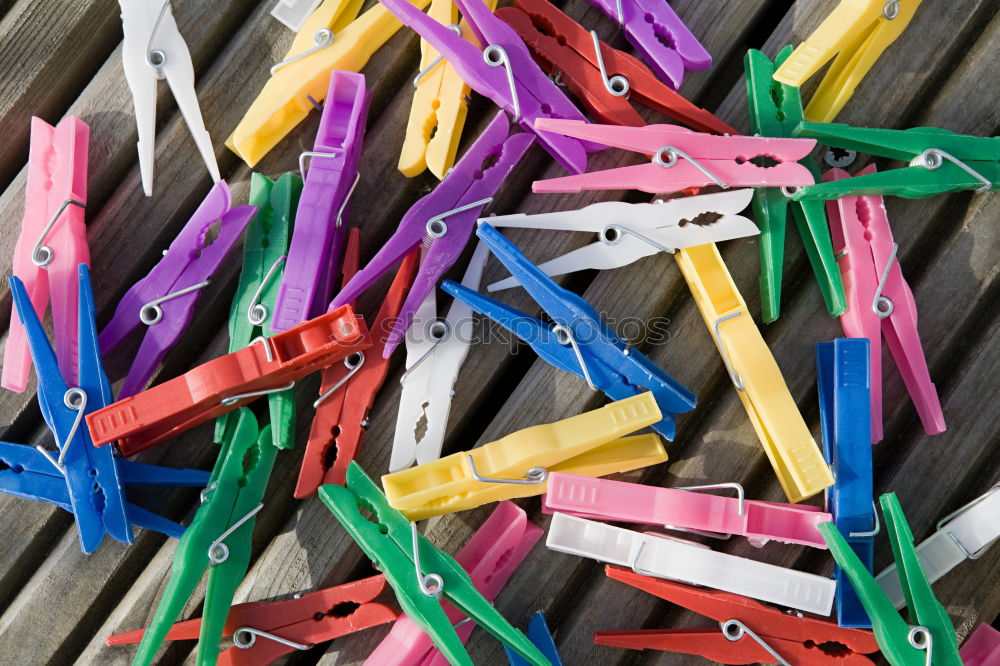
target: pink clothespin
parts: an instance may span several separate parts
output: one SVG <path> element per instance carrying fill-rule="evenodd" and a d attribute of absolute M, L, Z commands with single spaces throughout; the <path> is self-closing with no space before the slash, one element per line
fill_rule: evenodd
<path fill-rule="evenodd" d="M 512 502 L 505 501 L 498 504 L 494 511 L 457 555 L 456 560 L 469 574 L 475 587 L 492 603 L 510 576 L 541 536 L 543 530 L 527 520 L 525 512 Z M 430 638 L 403 613 L 395 623 L 388 635 L 364 662 L 370 666 L 445 666 L 449 661 L 434 647 Z M 471 621 L 466 621 L 466 616 L 449 603 L 443 602 L 448 619 L 456 626 L 456 630 L 464 645 L 475 626 Z"/>
<path fill-rule="evenodd" d="M 680 488 L 665 488 L 552 472 L 549 476 L 549 485 L 543 500 L 543 510 L 547 513 L 559 512 L 590 519 L 655 525 L 713 536 L 739 535 L 747 537 L 752 545 L 760 548 L 770 540 L 825 549 L 827 545 L 817 527 L 819 523 L 832 521 L 831 515 L 811 505 L 745 500 L 742 486 L 737 482 Z M 697 490 L 733 489 L 738 493 L 736 498 L 691 492 Z"/>
<path fill-rule="evenodd" d="M 111 320 L 100 334 L 99 339 L 102 352 L 106 354 L 115 348 L 131 333 L 144 324 L 147 329 L 118 397 L 122 399 L 142 390 L 165 355 L 178 341 L 189 323 L 202 289 L 209 284 L 212 276 L 234 246 L 257 209 L 254 205 L 232 207 L 230 191 L 225 181 L 220 181 L 213 186 L 208 195 L 165 252 L 163 258 L 147 275 L 132 286 L 121 299 Z M 210 229 L 218 223 L 218 234 L 211 242 L 207 238 Z"/>
<path fill-rule="evenodd" d="M 723 188 L 736 187 L 796 187 L 814 184 L 814 179 L 809 169 L 797 161 L 811 153 L 816 140 L 712 135 L 673 125 L 649 125 L 641 127 L 590 124 L 581 121 L 541 118 L 534 123 L 541 136 L 555 133 L 653 156 L 648 163 L 533 182 L 533 191 L 543 193 L 600 190 L 638 189 L 649 193 L 667 193 L 714 184 Z M 750 160 L 764 158 L 777 163 L 772 166 L 758 166 Z"/>
<path fill-rule="evenodd" d="M 883 435 L 882 412 L 881 333 L 884 337 L 926 432 L 931 435 L 943 432 L 946 428 L 938 394 L 931 379 L 917 329 L 917 312 L 912 292 L 904 278 L 897 257 L 898 245 L 894 242 L 882 197 L 878 196 L 843 197 L 826 203 L 834 247 L 843 279 L 848 302 L 847 311 L 839 318 L 846 337 L 868 337 L 870 344 L 872 441 L 879 442 Z M 849 178 L 848 172 L 834 168 L 822 176 L 825 182 Z M 856 175 L 865 175 L 877 171 L 873 163 Z"/>
<path fill-rule="evenodd" d="M 13 274 L 23 282 L 36 312 L 43 317 L 47 305 L 51 302 L 57 359 L 62 376 L 74 386 L 78 379 L 78 264 L 89 264 L 90 256 L 84 221 L 84 208 L 86 204 L 89 127 L 76 116 L 67 116 L 54 128 L 38 117 L 32 117 L 30 148 L 24 215 L 13 258 Z M 12 311 L 0 383 L 5 388 L 19 392 L 25 391 L 31 366 L 31 358 L 23 325 Z"/>
<path fill-rule="evenodd" d="M 1000 666 L 1000 632 L 984 622 L 969 636 L 959 650 L 964 666 Z"/>
<path fill-rule="evenodd" d="M 283 331 L 326 311 L 332 292 L 334 280 L 339 274 L 346 228 L 344 221 L 347 205 L 359 178 L 358 165 L 360 159 L 370 100 L 363 74 L 335 70 L 332 75 L 313 149 L 300 155 L 300 168 L 304 183 L 295 218 L 294 227 L 282 280 L 275 304 L 275 311 L 271 324 L 272 330 Z M 306 158 L 312 158 L 307 172 Z"/>

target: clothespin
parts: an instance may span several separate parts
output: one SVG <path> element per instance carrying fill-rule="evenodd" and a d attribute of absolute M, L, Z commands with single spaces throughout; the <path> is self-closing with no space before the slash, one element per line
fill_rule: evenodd
<path fill-rule="evenodd" d="M 570 89 L 573 94 L 599 122 L 616 125 L 641 126 L 647 124 L 629 102 L 634 100 L 697 130 L 719 134 L 739 134 L 735 130 L 708 111 L 697 106 L 663 83 L 637 58 L 611 47 L 597 38 L 596 31 L 589 31 L 546 0 L 517 0 L 514 7 L 503 7 L 495 14 L 513 28 L 527 45 L 540 67 Z"/>
<path fill-rule="evenodd" d="M 796 136 L 821 140 L 824 144 L 843 149 L 908 162 L 906 166 L 881 173 L 865 172 L 841 182 L 825 182 L 798 189 L 792 199 L 834 199 L 846 196 L 887 195 L 909 198 L 925 198 L 945 193 L 972 190 L 977 193 L 1000 190 L 1000 137 L 978 137 L 958 134 L 938 128 L 915 128 L 904 130 L 873 128 L 857 128 L 842 124 L 802 122 L 795 131 Z"/>
<path fill-rule="evenodd" d="M 306 117 L 309 112 L 323 103 L 333 71 L 359 72 L 373 54 L 401 27 L 401 23 L 387 10 L 378 4 L 359 16 L 359 11 L 364 3 L 360 0 L 323 0 L 298 31 L 284 59 L 271 67 L 271 76 L 226 142 L 227 146 L 252 167 Z M 424 8 L 430 0 L 413 0 L 418 8 Z"/>
<path fill-rule="evenodd" d="M 122 60 L 125 76 L 133 98 L 138 135 L 138 153 L 143 189 L 146 196 L 151 196 L 154 170 L 157 81 L 166 80 L 204 163 L 214 183 L 219 182 L 221 178 L 210 136 L 205 128 L 194 86 L 194 70 L 188 46 L 179 32 L 171 10 L 170 0 L 119 0 L 124 38 L 122 50 Z"/>
<path fill-rule="evenodd" d="M 269 338 L 259 338 L 253 344 L 202 364 L 182 375 L 88 414 L 87 426 L 97 447 L 116 440 L 123 455 L 129 456 L 175 436 L 199 424 L 236 409 L 261 396 L 291 389 L 295 381 L 370 345 L 363 320 L 348 306 L 344 306 Z"/>
<path fill-rule="evenodd" d="M 826 204 L 833 238 L 838 251 L 838 261 L 847 289 L 848 309 L 840 319 L 846 337 L 868 338 L 870 344 L 872 441 L 879 442 L 883 437 L 882 408 L 881 340 L 883 336 L 926 432 L 931 435 L 943 432 L 946 428 L 937 390 L 931 379 L 917 329 L 917 316 L 915 300 L 897 259 L 898 245 L 893 239 L 883 200 L 876 196 L 851 197 Z M 847 171 L 832 169 L 824 175 L 824 181 L 833 182 L 848 177 Z M 869 165 L 860 173 L 873 174 L 876 165 Z"/>
<path fill-rule="evenodd" d="M 87 266 L 81 263 L 77 268 L 78 336 L 74 342 L 79 361 L 76 381 L 70 382 L 57 367 L 56 357 L 24 285 L 18 277 L 9 277 L 15 312 L 23 327 L 38 377 L 38 402 L 44 419 L 56 442 L 57 456 L 43 448 L 0 442 L 0 492 L 53 504 L 74 514 L 81 547 L 84 553 L 93 552 L 103 541 L 105 533 L 124 543 L 133 543 L 132 525 L 155 530 L 178 538 L 183 532 L 183 526 L 126 501 L 125 486 L 148 485 L 202 487 L 209 475 L 197 470 L 173 469 L 120 460 L 111 448 L 95 449 L 86 428 L 80 426 L 83 416 L 107 404 L 111 398 L 110 384 L 102 368 L 94 319 L 95 311 Z"/>
<path fill-rule="evenodd" d="M 575 192 L 594 190 L 636 189 L 651 193 L 670 193 L 714 184 L 725 189 L 731 187 L 799 187 L 814 183 L 811 171 L 797 161 L 809 155 L 815 142 L 792 139 L 737 136 L 719 136 L 695 132 L 682 127 L 670 125 L 648 125 L 644 127 L 625 127 L 590 124 L 581 121 L 541 118 L 534 125 L 542 137 L 548 133 L 560 134 L 604 145 L 617 147 L 653 156 L 648 163 L 537 181 L 533 182 L 533 191 L 540 193 Z M 776 163 L 772 166 L 758 166 L 752 160 L 764 158 Z"/>
<path fill-rule="evenodd" d="M 889 493 L 880 497 L 886 531 L 889 536 L 894 557 L 899 568 L 899 576 L 911 620 L 916 626 L 908 624 L 900 617 L 895 608 L 833 523 L 820 524 L 819 528 L 829 544 L 830 551 L 854 587 L 872 622 L 873 631 L 882 653 L 892 666 L 961 666 L 956 635 L 946 610 L 934 596 L 930 582 L 924 575 L 913 545 L 913 537 L 895 494 Z"/>
<path fill-rule="evenodd" d="M 934 583 L 967 559 L 975 559 L 982 556 L 990 546 L 1000 538 L 1000 484 L 997 484 L 984 494 L 956 511 L 949 514 L 938 522 L 935 533 L 922 542 L 916 550 L 922 568 L 929 582 Z M 891 565 L 876 576 L 876 581 L 894 606 L 901 609 L 904 604 L 904 596 L 896 570 L 896 565 Z"/>
<path fill-rule="evenodd" d="M 303 183 L 296 174 L 286 173 L 276 180 L 272 180 L 261 174 L 251 173 L 250 205 L 256 207 L 257 212 L 248 225 L 243 248 L 243 263 L 236 294 L 233 301 L 229 317 L 230 352 L 235 352 L 253 343 L 259 336 L 270 337 L 276 332 L 271 325 L 278 288 L 286 262 L 294 212 Z M 268 395 L 270 421 L 274 443 L 280 450 L 294 447 L 295 406 L 294 389 Z M 214 441 L 220 444 L 233 413 L 221 415 L 216 422 Z"/>
<path fill-rule="evenodd" d="M 829 578 L 760 562 L 712 550 L 701 544 L 656 533 L 641 533 L 561 513 L 554 513 L 545 545 L 552 550 L 630 568 L 637 573 L 716 589 L 815 614 L 828 615 L 832 609 L 836 583 Z"/>
<path fill-rule="evenodd" d="M 532 617 L 526 633 L 528 637 L 549 660 L 553 666 L 562 666 L 562 661 L 558 653 L 553 637 L 542 612 L 538 611 Z M 523 666 L 528 663 L 505 646 L 505 654 L 511 666 Z"/>
<path fill-rule="evenodd" d="M 202 289 L 209 284 L 214 274 L 240 238 L 245 227 L 257 211 L 253 206 L 232 206 L 229 188 L 224 181 L 218 181 L 157 263 L 146 276 L 134 284 L 122 297 L 111 320 L 100 334 L 101 351 L 106 354 L 116 348 L 124 339 L 142 326 L 146 326 L 141 344 L 119 393 L 120 398 L 131 396 L 143 389 L 168 351 L 179 341 L 191 319 Z M 210 242 L 207 235 L 218 224 L 218 235 Z"/>
<path fill-rule="evenodd" d="M 313 404 L 315 410 L 307 443 L 295 490 L 295 497 L 302 499 L 313 495 L 321 484 L 328 483 L 343 485 L 348 464 L 355 458 L 363 435 L 368 426 L 368 415 L 376 397 L 388 374 L 389 361 L 380 354 L 385 343 L 388 323 L 397 317 L 413 274 L 417 258 L 415 251 L 403 260 L 384 301 L 371 325 L 372 345 L 369 349 L 349 355 L 341 362 L 322 370 L 319 396 Z M 360 246 L 360 229 L 353 228 L 348 239 L 343 277 L 345 282 L 358 270 Z"/>
<path fill-rule="evenodd" d="M 988 624 L 982 622 L 968 638 L 959 650 L 964 666 L 1000 666 L 1000 632 L 995 629 Z"/>
<path fill-rule="evenodd" d="M 651 203 L 629 203 L 618 201 L 598 202 L 579 210 L 534 214 L 517 214 L 489 217 L 481 220 L 496 228 L 524 228 L 597 233 L 599 240 L 537 266 L 550 277 L 588 269 L 607 270 L 627 265 L 644 257 L 663 252 L 674 253 L 677 249 L 759 234 L 757 226 L 750 219 L 736 214 L 746 208 L 753 193 L 752 188 L 703 195 L 682 197 Z M 517 278 L 511 277 L 487 286 L 489 292 L 518 286 Z"/>
<path fill-rule="evenodd" d="M 444 440 L 456 381 L 473 339 L 475 323 L 471 306 L 455 298 L 444 320 L 437 319 L 436 292 L 431 291 L 413 317 L 422 325 L 410 327 L 406 335 L 406 368 L 400 379 L 401 391 L 389 471 L 396 472 L 416 464 L 423 464 L 439 458 Z M 488 246 L 478 242 L 462 279 L 462 286 L 472 290 L 478 289 L 488 256 Z"/>
<path fill-rule="evenodd" d="M 322 0 L 278 0 L 270 12 L 271 16 L 279 21 L 294 32 L 298 32 L 312 13 L 319 5 Z"/>
<path fill-rule="evenodd" d="M 353 301 L 415 248 L 423 246 L 420 267 L 398 317 L 387 339 L 383 353 L 387 359 L 403 340 L 417 309 L 434 289 L 435 285 L 460 256 L 473 230 L 478 213 L 492 201 L 492 196 L 518 163 L 533 140 L 526 134 L 508 135 L 508 122 L 500 112 L 447 176 L 434 190 L 415 203 L 403 217 L 397 230 L 367 265 L 350 280 L 333 299 L 332 308 Z"/>
<path fill-rule="evenodd" d="M 816 344 L 818 385 L 824 456 L 834 472 L 835 483 L 826 492 L 826 504 L 836 526 L 870 574 L 874 571 L 874 538 L 880 530 L 874 499 L 870 403 L 869 340 L 862 338 L 847 338 Z M 840 566 L 834 568 L 837 585 L 837 623 L 842 627 L 871 628 L 871 621 Z"/>
<path fill-rule="evenodd" d="M 476 234 L 539 304 L 554 324 L 552 325 L 450 281 L 444 281 L 442 289 L 507 329 L 526 343 L 546 361 L 560 369 L 583 378 L 593 390 L 600 390 L 613 400 L 619 400 L 651 391 L 664 419 L 652 427 L 670 441 L 676 433 L 675 415 L 694 409 L 697 397 L 638 351 L 619 339 L 591 305 L 577 295 L 557 285 L 537 267 L 526 259 L 517 247 L 489 224 L 482 223 Z"/>
<path fill-rule="evenodd" d="M 506 582 L 542 535 L 543 530 L 529 521 L 525 512 L 512 502 L 501 502 L 456 556 L 455 560 L 469 575 L 476 588 L 488 602 L 493 602 Z M 386 638 L 378 645 L 365 662 L 371 666 L 393 663 L 398 664 L 420 664 L 428 666 L 444 666 L 447 662 L 418 624 L 403 614 L 395 623 Z M 442 607 L 463 644 L 470 638 L 474 625 L 463 613 L 449 603 L 444 601 Z M 529 627 L 528 638 L 534 642 Z"/>
<path fill-rule="evenodd" d="M 613 566 L 606 566 L 605 571 L 608 577 L 627 584 L 717 622 L 719 629 L 663 629 L 596 632 L 594 638 L 597 645 L 637 649 L 651 649 L 699 655 L 713 661 L 728 664 L 765 663 L 779 663 L 785 666 L 844 665 L 874 664 L 866 655 L 877 652 L 878 648 L 872 632 L 840 627 L 828 620 L 796 613 L 792 614 L 757 602 L 744 596 L 691 586 L 641 575 L 633 571 Z"/>
<path fill-rule="evenodd" d="M 747 537 L 752 546 L 761 547 L 771 540 L 826 549 L 826 544 L 817 528 L 818 523 L 831 521 L 831 516 L 817 507 L 745 499 L 743 487 L 738 482 L 676 488 L 655 487 L 606 479 L 590 478 L 561 473 L 551 473 L 549 477 L 547 490 L 543 500 L 543 510 L 547 513 L 561 512 L 588 519 L 653 525 L 725 539 L 735 535 Z M 738 495 L 734 498 L 716 496 L 693 491 L 733 489 Z"/>
<path fill-rule="evenodd" d="M 472 662 L 440 602 L 444 599 L 504 644 L 511 646 L 518 654 L 537 666 L 548 666 L 549 662 L 527 638 L 510 624 L 476 589 L 469 576 L 453 558 L 436 548 L 417 531 L 416 525 L 390 506 L 384 495 L 355 461 L 348 468 L 346 486 L 326 485 L 319 489 L 320 498 L 368 557 L 374 561 L 395 591 L 398 602 L 408 617 L 424 630 L 449 662 L 458 666 L 471 666 Z M 371 520 L 361 513 L 362 506 L 373 515 Z"/>
<path fill-rule="evenodd" d="M 343 221 L 349 200 L 360 177 L 358 169 L 370 99 L 363 75 L 336 71 L 331 74 L 329 89 L 313 149 L 300 155 L 300 167 L 304 183 L 295 218 L 295 227 L 288 250 L 288 257 L 276 299 L 272 327 L 275 331 L 286 330 L 311 317 L 317 316 L 327 309 L 342 256 L 346 226 Z M 311 158 L 309 169 L 305 170 L 306 158 Z"/>
<path fill-rule="evenodd" d="M 38 117 L 32 117 L 30 148 L 23 221 L 14 251 L 12 273 L 22 281 L 34 309 L 43 316 L 50 301 L 59 371 L 70 383 L 76 382 L 79 356 L 75 347 L 78 331 L 77 265 L 89 263 L 90 258 L 83 213 L 86 204 L 89 127 L 76 116 L 67 116 L 54 128 Z M 24 329 L 12 312 L 4 353 L 0 386 L 20 393 L 26 389 L 31 366 L 31 360 Z"/>
<path fill-rule="evenodd" d="M 814 200 L 792 201 L 788 190 L 783 188 L 758 188 L 752 202 L 756 220 L 761 225 L 760 248 L 761 271 L 760 276 L 761 308 L 764 323 L 771 323 L 779 318 L 786 223 L 790 209 L 828 310 L 832 316 L 839 316 L 846 308 L 843 283 L 837 266 L 824 207 Z M 772 78 L 776 66 L 787 60 L 792 50 L 790 45 L 778 52 L 773 63 L 760 51 L 749 49 L 744 59 L 751 133 L 771 137 L 791 137 L 798 124 L 803 121 L 802 103 L 798 88 L 777 82 Z M 812 160 L 807 157 L 800 162 L 817 178 L 818 173 Z"/>
<path fill-rule="evenodd" d="M 480 46 L 475 45 L 404 0 L 380 0 L 396 17 L 414 30 L 440 53 L 469 86 L 507 112 L 522 129 L 536 135 L 540 143 L 554 159 L 572 173 L 582 173 L 586 166 L 586 151 L 591 148 L 581 141 L 538 134 L 535 130 L 535 120 L 545 118 L 573 119 L 585 123 L 584 117 L 553 81 L 547 77 L 533 60 L 525 44 L 513 29 L 495 16 L 482 0 L 454 0 Z"/>
<path fill-rule="evenodd" d="M 835 118 L 878 58 L 903 32 L 917 11 L 922 0 L 903 1 L 897 0 L 848 0 L 840 3 L 774 74 L 775 81 L 799 88 L 829 61 L 836 56 L 805 110 L 806 118 L 812 121 L 829 122 Z"/>
<path fill-rule="evenodd" d="M 833 476 L 801 415 L 776 362 L 754 321 L 715 245 L 711 244 L 681 250 L 674 256 L 722 358 L 727 370 L 767 456 L 789 501 L 798 502 L 814 495 L 833 484 Z"/>

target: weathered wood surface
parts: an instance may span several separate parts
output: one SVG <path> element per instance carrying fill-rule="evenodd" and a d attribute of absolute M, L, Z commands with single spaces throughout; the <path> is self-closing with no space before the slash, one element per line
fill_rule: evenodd
<path fill-rule="evenodd" d="M 144 198 L 139 181 L 131 100 L 121 69 L 118 7 L 115 2 L 0 0 L 0 220 L 0 269 L 7 273 L 23 205 L 29 115 L 55 122 L 66 113 L 79 114 L 91 127 L 88 224 L 100 324 L 107 321 L 124 290 L 150 267 L 211 186 L 167 88 L 160 86 L 155 196 Z M 994 195 L 961 194 L 919 201 L 888 200 L 903 269 L 917 299 L 922 337 L 950 430 L 932 439 L 925 436 L 890 360 L 885 363 L 885 441 L 876 448 L 877 487 L 898 492 L 918 540 L 930 533 L 938 517 L 987 490 L 1000 476 L 993 408 L 1000 397 L 1000 312 L 997 308 L 1000 200 Z M 128 663 L 132 649 L 104 647 L 105 635 L 146 625 L 168 575 L 175 542 L 141 531 L 130 548 L 110 541 L 90 557 L 81 556 L 72 522 L 63 512 L 0 495 L 0 653 L 5 663 Z M 639 347 L 699 395 L 699 409 L 681 419 L 668 463 L 627 477 L 661 485 L 740 480 L 753 498 L 781 500 L 780 490 L 673 259 L 659 255 L 619 270 L 563 280 L 611 318 L 668 319 L 669 342 Z M 998 134 L 1000 19 L 991 0 L 924 3 L 908 30 L 874 67 L 838 121 L 891 128 L 927 124 L 976 135 Z M 701 659 L 594 647 L 591 634 L 598 629 L 695 625 L 701 621 L 604 577 L 598 564 L 549 551 L 539 544 L 512 578 L 496 603 L 514 623 L 523 625 L 534 610 L 545 610 L 566 663 L 705 663 Z M 221 145 L 291 41 L 291 34 L 267 15 L 272 3 L 173 1 L 173 12 L 192 52 L 203 113 L 235 200 L 245 200 L 250 171 Z M 280 455 L 254 536 L 254 563 L 235 601 L 270 599 L 354 579 L 370 566 L 319 500 L 295 501 L 290 496 L 301 452 Z M 473 347 L 458 383 L 444 452 L 466 449 L 520 428 L 565 417 L 602 404 L 581 382 L 502 342 Z M 671 4 L 714 55 L 716 66 L 708 73 L 689 75 L 683 92 L 741 130 L 747 130 L 742 55 L 749 46 L 773 52 L 806 36 L 827 14 L 833 2 L 773 0 L 716 3 L 677 0 Z M 418 59 L 417 38 L 404 29 L 364 69 L 374 94 L 365 151 L 352 222 L 362 227 L 365 260 L 388 238 L 406 207 L 435 184 L 431 175 L 406 180 L 395 169 Z M 763 331 L 797 401 L 818 436 L 813 343 L 840 335 L 839 323 L 827 316 L 794 232 L 789 232 L 781 319 Z M 962 635 L 1000 613 L 1000 548 L 966 563 L 935 586 Z M 239 266 L 231 260 L 203 296 L 187 337 L 167 358 L 158 381 L 226 350 L 225 321 Z M 536 147 L 515 178 L 505 183 L 491 210 L 534 212 L 577 207 L 618 194 L 531 195 L 530 180 L 562 172 Z M 359 461 L 374 474 L 383 471 L 394 429 L 401 353 L 374 409 Z M 33 443 L 52 442 L 38 415 L 32 387 L 23 395 L 0 391 L 3 439 Z M 140 456 L 142 460 L 208 468 L 215 453 L 206 426 Z M 386 631 L 376 629 L 295 655 L 289 663 L 360 663 Z M 822 573 L 831 570 L 828 554 L 772 544 L 760 550 L 734 539 L 723 550 Z M 753 313 L 758 313 L 756 240 L 728 242 L 722 252 Z M 486 508 L 428 521 L 427 534 L 440 546 L 454 553 L 489 513 Z M 257 167 L 270 176 L 296 168 L 298 154 L 311 145 L 318 118 L 315 113 Z M 532 259 L 548 258 L 590 239 L 542 232 L 511 232 Z M 627 46 L 614 26 L 583 0 L 565 0 L 563 9 L 618 47 Z M 136 495 L 176 519 L 189 519 L 197 497 L 193 492 Z M 468 645 L 476 663 L 504 663 L 500 648 L 477 631 Z M 478 97 L 471 109 L 465 144 L 493 117 L 493 107 Z M 191 661 L 191 642 L 165 648 L 162 663 Z M 592 156 L 590 169 L 609 168 L 624 163 L 616 150 Z M 0 287 L 0 323 L 6 328 L 11 300 L 5 284 Z M 113 378 L 124 374 L 127 353 L 106 359 Z M 538 524 L 547 525 L 536 498 L 520 502 Z M 522 294 L 511 293 L 508 301 L 530 311 L 536 307 Z M 362 299 L 361 311 L 373 312 L 379 298 L 375 292 Z M 200 615 L 201 590 L 186 608 L 186 616 Z M 310 415 L 303 397 L 299 431 L 303 439 Z M 501 278 L 503 269 L 491 261 L 484 281 Z M 886 545 L 880 542 L 878 566 L 891 559 Z M 303 383 L 302 396 L 315 390 L 315 381 Z"/>

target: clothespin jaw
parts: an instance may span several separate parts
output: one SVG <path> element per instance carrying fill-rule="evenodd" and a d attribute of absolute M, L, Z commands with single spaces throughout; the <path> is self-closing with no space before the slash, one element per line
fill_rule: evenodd
<path fill-rule="evenodd" d="M 291 30 L 297 32 L 301 29 L 305 22 L 322 1 L 320 0 L 279 0 L 270 12 L 272 17 L 278 20 Z"/>
<path fill-rule="evenodd" d="M 560 657 L 551 632 L 541 611 L 538 611 L 533 615 L 526 632 L 528 637 L 543 653 L 553 666 L 562 666 L 562 661 Z M 505 646 L 504 650 L 510 666 L 524 666 L 528 663 Z"/>
<path fill-rule="evenodd" d="M 965 666 L 997 666 L 1000 662 L 1000 632 L 995 629 L 988 624 L 982 622 L 966 640 L 960 648 L 960 655 Z"/>

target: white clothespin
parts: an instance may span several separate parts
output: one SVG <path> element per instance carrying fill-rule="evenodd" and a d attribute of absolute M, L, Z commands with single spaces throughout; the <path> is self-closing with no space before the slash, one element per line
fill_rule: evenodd
<path fill-rule="evenodd" d="M 748 206 L 753 194 L 752 188 L 673 199 L 661 202 L 633 204 L 614 201 L 597 203 L 578 210 L 529 215 L 523 214 L 496 216 L 480 219 L 497 228 L 510 227 L 599 233 L 598 241 L 539 265 L 547 275 L 554 276 L 587 269 L 603 270 L 621 267 L 653 254 L 759 234 L 759 228 L 750 220 L 737 214 Z M 490 292 L 517 286 L 516 278 L 510 277 L 487 286 Z"/>
<path fill-rule="evenodd" d="M 291 30 L 297 33 L 302 27 L 308 17 L 316 9 L 322 0 L 279 0 L 271 11 L 271 16 L 282 23 Z"/>
<path fill-rule="evenodd" d="M 166 80 L 213 181 L 217 182 L 221 179 L 212 143 L 203 121 L 194 86 L 194 71 L 188 47 L 179 32 L 171 11 L 169 0 L 119 0 L 124 36 L 122 56 L 125 75 L 133 97 L 138 134 L 138 153 L 144 193 L 150 197 L 152 193 L 154 162 L 157 82 L 162 79 Z"/>

